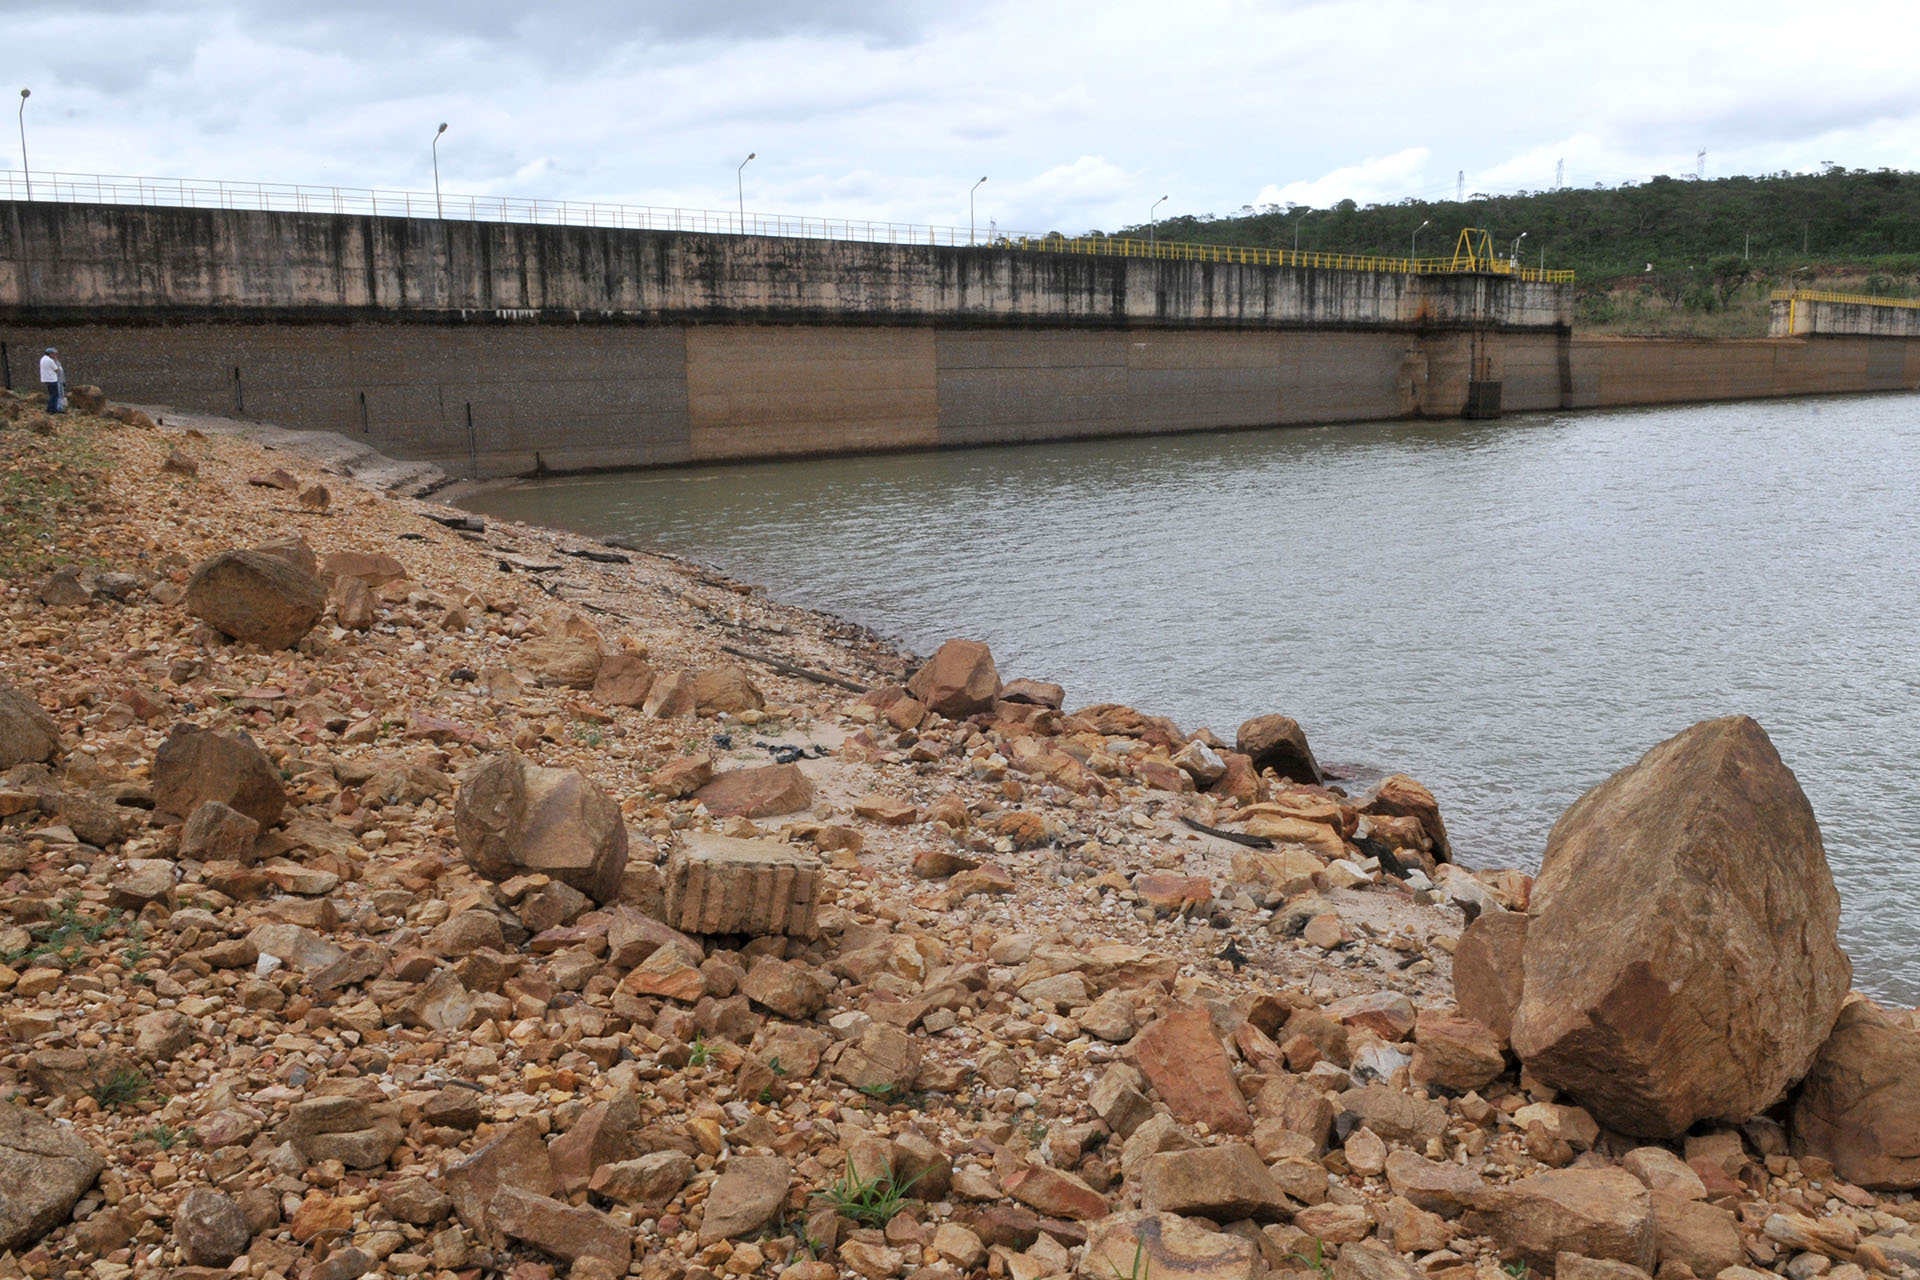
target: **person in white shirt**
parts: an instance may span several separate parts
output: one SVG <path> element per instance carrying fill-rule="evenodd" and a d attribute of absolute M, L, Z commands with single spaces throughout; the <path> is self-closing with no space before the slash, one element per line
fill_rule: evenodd
<path fill-rule="evenodd" d="M 40 375 L 48 396 L 47 413 L 63 413 L 64 409 L 62 393 L 64 385 L 64 370 L 57 358 L 57 348 L 47 347 L 40 361 Z"/>

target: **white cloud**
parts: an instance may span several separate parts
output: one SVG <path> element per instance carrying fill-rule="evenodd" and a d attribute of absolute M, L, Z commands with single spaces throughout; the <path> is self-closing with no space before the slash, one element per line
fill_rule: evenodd
<path fill-rule="evenodd" d="M 1350 198 L 1361 204 L 1392 201 L 1423 185 L 1431 155 L 1429 148 L 1422 146 L 1409 148 L 1385 157 L 1369 158 L 1356 165 L 1343 166 L 1315 179 L 1263 187 L 1255 198 L 1254 204 L 1299 204 L 1322 207 Z"/>
<path fill-rule="evenodd" d="M 1920 168 L 1920 66 L 1899 39 L 1850 40 L 1845 59 L 1808 51 L 1804 7 L 1792 0 L 1618 0 L 1601 12 L 1577 0 L 1544 0 L 1524 13 L 1488 0 L 1190 0 L 1177 21 L 1144 0 L 979 0 L 963 9 L 922 0 L 713 0 L 616 6 L 565 0 L 534 9 L 506 0 L 343 0 L 321 8 L 232 0 L 9 0 L 8 44 L 37 52 L 15 72 L 34 90 L 25 118 L 37 168 L 431 190 L 430 143 L 439 120 L 451 126 L 438 151 L 445 190 L 731 210 L 739 159 L 759 153 L 745 175 L 746 204 L 762 211 L 964 225 L 967 189 L 984 172 L 978 215 L 1016 231 L 1136 226 L 1163 192 L 1161 215 L 1231 213 L 1246 204 L 1451 196 L 1460 170 L 1471 192 L 1546 188 L 1560 160 L 1572 185 L 1690 172 L 1702 146 L 1712 175 L 1817 166 Z M 1831 0 L 1820 10 L 1822 31 L 1895 33 L 1911 25 L 1909 5 L 1891 0 Z"/>

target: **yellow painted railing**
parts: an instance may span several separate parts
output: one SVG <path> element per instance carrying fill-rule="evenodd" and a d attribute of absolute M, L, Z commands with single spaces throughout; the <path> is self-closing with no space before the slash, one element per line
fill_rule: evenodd
<path fill-rule="evenodd" d="M 1771 296 L 1771 300 L 1791 302 L 1820 302 L 1908 309 L 1920 309 L 1920 300 L 1891 298 L 1879 296 L 1823 291 L 1797 290 L 1777 290 Z"/>
<path fill-rule="evenodd" d="M 1524 280 L 1571 284 L 1573 271 L 1522 266 L 1506 259 L 1443 257 L 1418 259 L 1371 255 L 1332 253 L 1110 237 L 1047 237 L 1003 237 L 993 242 L 996 246 L 1031 251 L 1273 266 L 1284 266 L 1406 274 L 1449 274 L 1476 273 L 1508 275 Z"/>

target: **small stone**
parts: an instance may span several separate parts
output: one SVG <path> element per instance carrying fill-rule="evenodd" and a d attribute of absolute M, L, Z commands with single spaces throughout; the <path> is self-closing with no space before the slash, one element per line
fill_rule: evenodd
<path fill-rule="evenodd" d="M 698 1237 L 703 1244 L 753 1233 L 767 1225 L 784 1207 L 792 1177 L 792 1168 L 785 1159 L 775 1156 L 735 1156 L 729 1159 L 708 1193 Z"/>
<path fill-rule="evenodd" d="M 1136 1059 L 1147 1081 L 1177 1117 L 1193 1122 L 1206 1123 L 1215 1133 L 1244 1134 L 1251 1130 L 1251 1119 L 1209 1015 L 1203 1007 L 1178 1008 L 1148 1025 L 1133 1042 Z"/>
<path fill-rule="evenodd" d="M 464 780 L 455 802 L 455 828 L 461 849 L 474 870 L 498 882 L 529 872 L 544 874 L 568 884 L 602 903 L 616 898 L 627 862 L 628 837 L 618 804 L 579 770 L 541 768 L 511 750 L 486 762 Z"/>
<path fill-rule="evenodd" d="M 188 1192 L 173 1215 L 175 1237 L 187 1262 L 198 1266 L 223 1267 L 246 1250 L 254 1235 L 240 1206 L 228 1196 L 211 1188 L 199 1187 Z"/>

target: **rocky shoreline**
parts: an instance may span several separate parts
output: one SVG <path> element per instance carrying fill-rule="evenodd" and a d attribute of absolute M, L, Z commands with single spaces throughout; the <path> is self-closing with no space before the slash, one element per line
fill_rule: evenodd
<path fill-rule="evenodd" d="M 22 397 L 1 396 L 0 923 L 0 1274 L 89 1277 L 579 1277 L 1197 1277 L 1488 1280 L 1532 1270 L 1577 1278 L 1910 1275 L 1920 1266 L 1920 1040 L 1911 1014 L 1847 999 L 1816 833 L 1798 827 L 1797 788 L 1751 721 L 1699 725 L 1581 800 L 1557 828 L 1541 876 L 1454 867 L 1432 795 L 1398 775 L 1355 797 L 1323 784 L 1299 725 L 1258 715 L 1226 741 L 1124 706 L 1066 709 L 1057 687 L 1001 677 L 984 647 L 956 640 L 923 664 L 855 626 L 779 603 L 697 565 L 465 514 L 394 490 L 429 483 L 286 447 L 121 408 L 76 387 L 77 413 L 49 420 Z"/>

